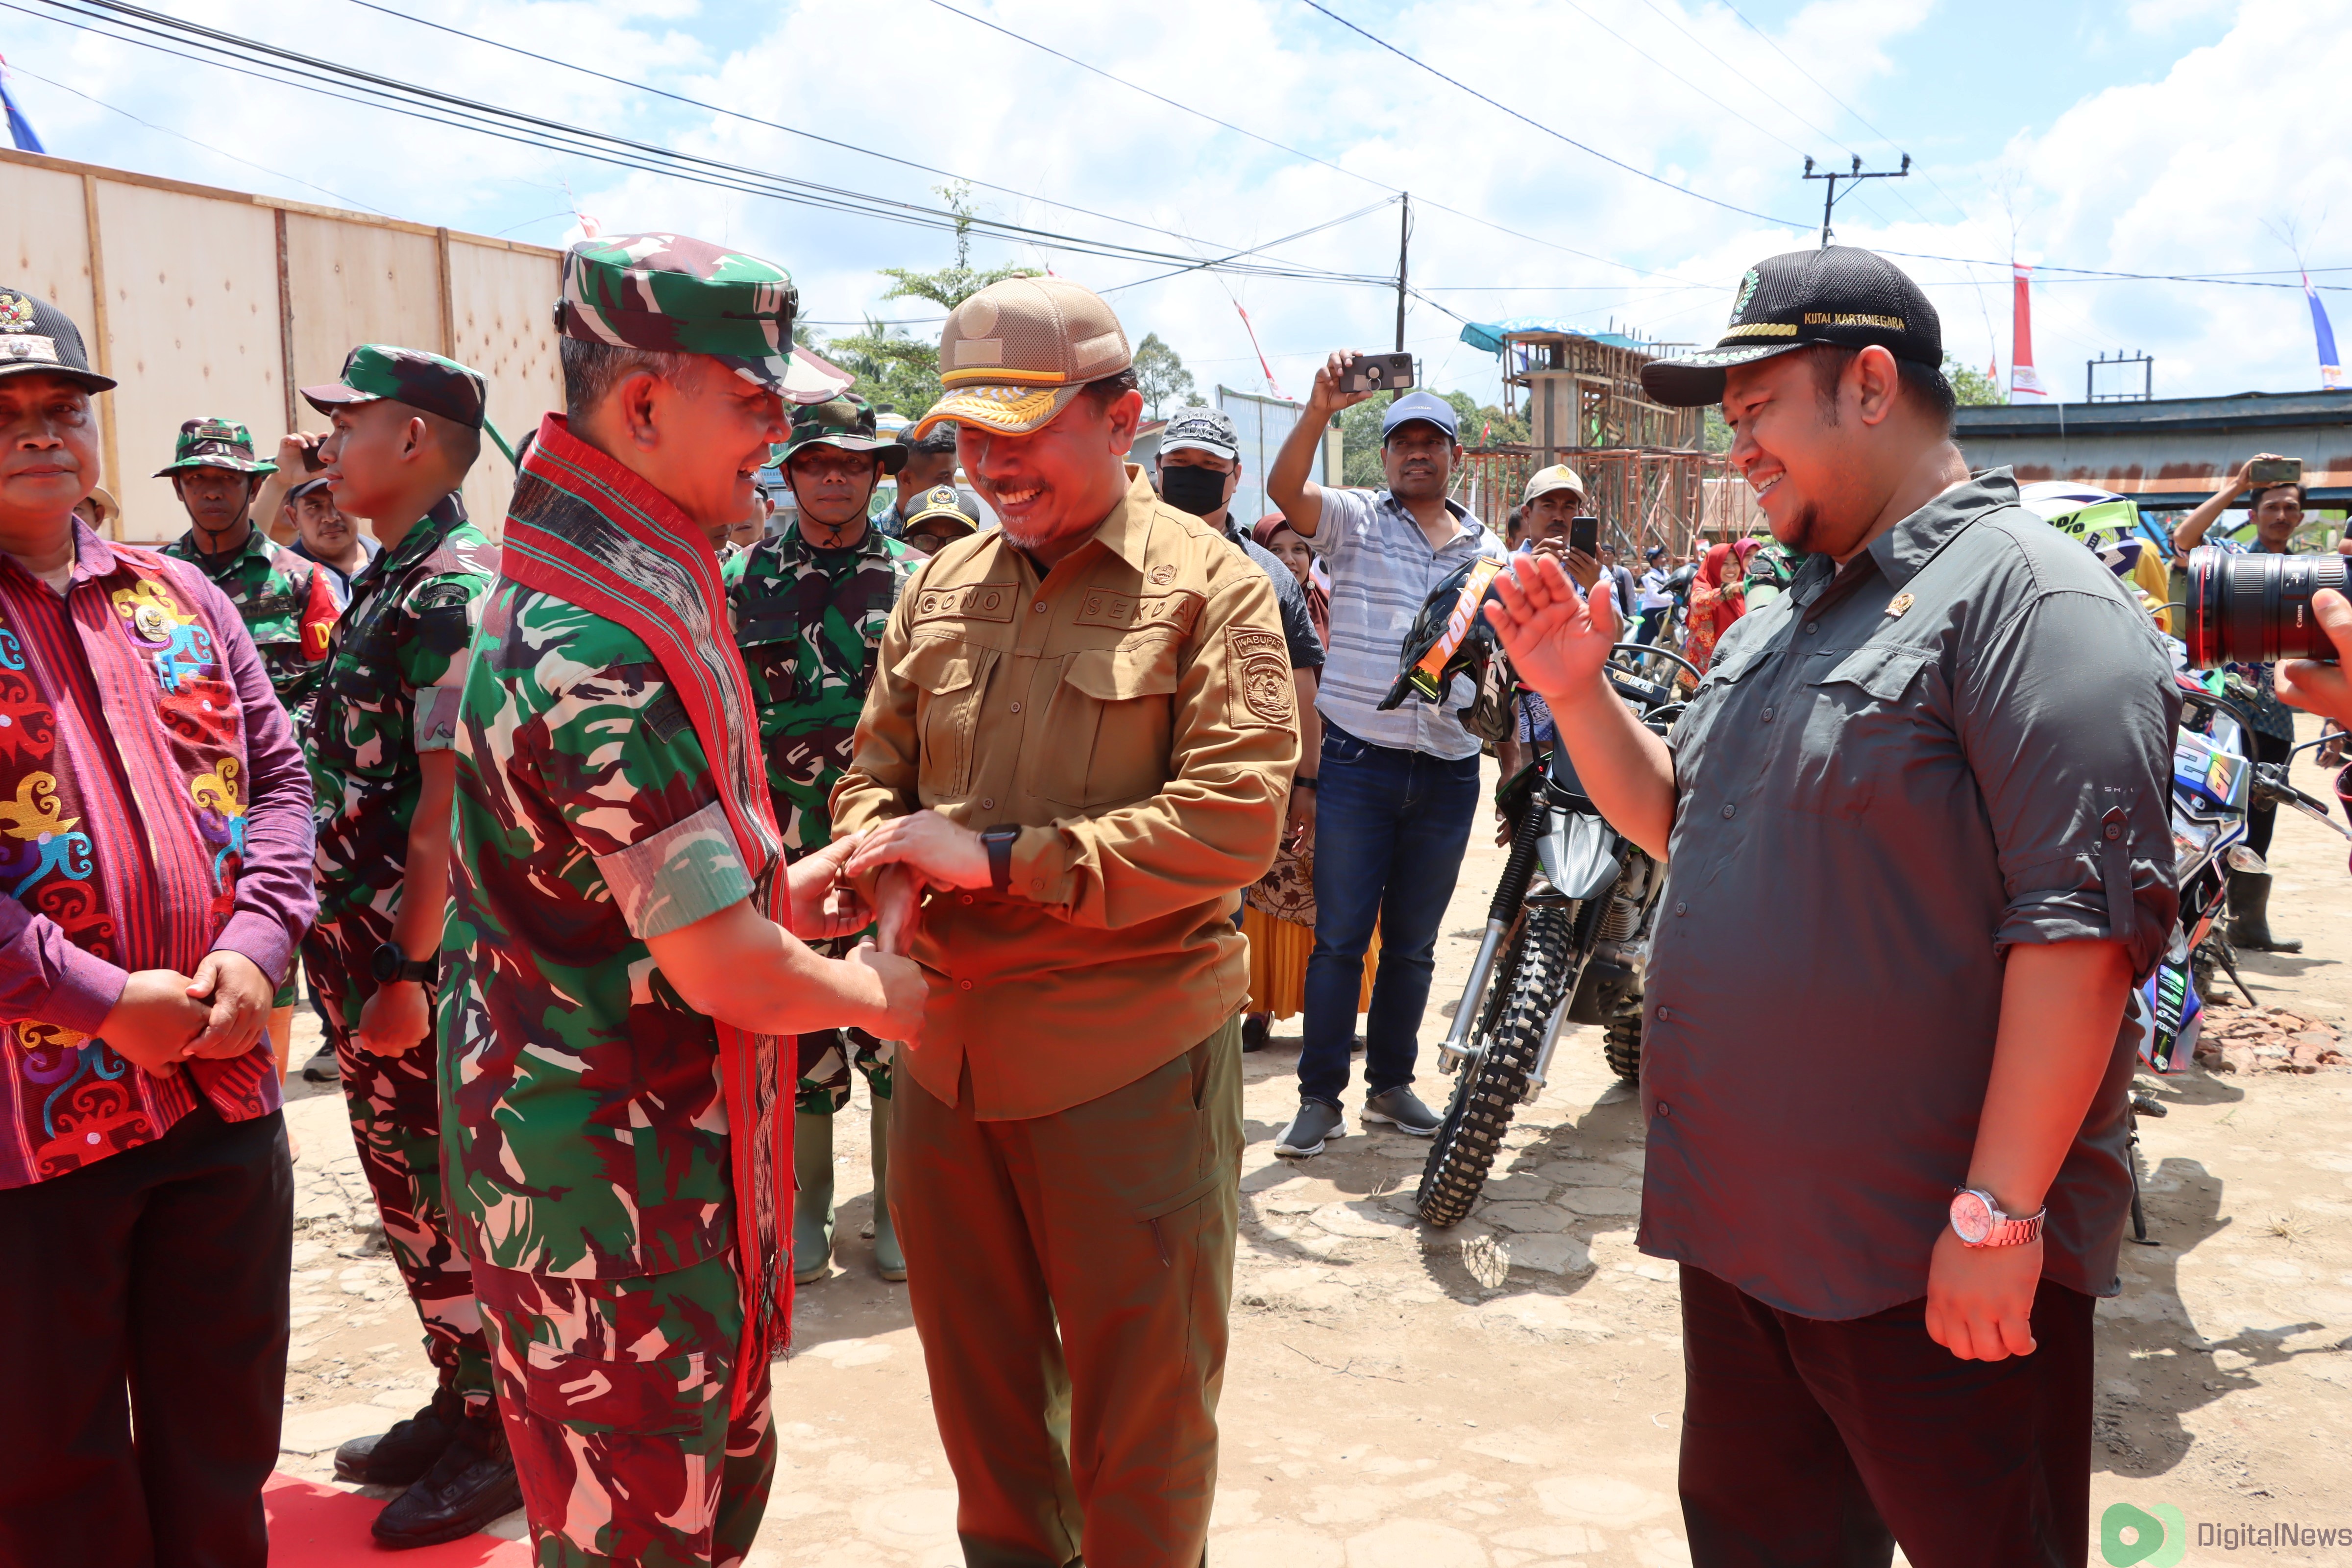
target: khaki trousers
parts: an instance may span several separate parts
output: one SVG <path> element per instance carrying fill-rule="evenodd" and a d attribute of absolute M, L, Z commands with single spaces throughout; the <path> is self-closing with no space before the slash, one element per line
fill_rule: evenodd
<path fill-rule="evenodd" d="M 971 1568 L 1061 1568 L 1083 1556 L 1089 1568 L 1196 1568 L 1202 1561 L 1217 1470 L 1216 1408 L 1227 1345 L 1243 1126 L 1238 1016 L 1199 1045 L 1124 1088 L 1053 1116 L 983 1122 L 971 1115 L 969 1076 L 952 1109 L 901 1072 L 891 1122 L 889 1207 L 908 1266 L 908 1287 L 940 1430 L 959 1488 L 958 1531 Z"/>

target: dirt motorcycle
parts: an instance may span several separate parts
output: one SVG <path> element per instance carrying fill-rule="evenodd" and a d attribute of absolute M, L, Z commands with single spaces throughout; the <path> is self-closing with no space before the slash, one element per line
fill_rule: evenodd
<path fill-rule="evenodd" d="M 1527 766 L 1498 792 L 1498 805 L 1513 826 L 1510 852 L 1490 903 L 1486 929 L 1437 1063 L 1457 1080 L 1431 1150 L 1415 1201 L 1419 1215 L 1434 1226 L 1455 1225 L 1475 1203 L 1517 1107 L 1534 1102 L 1545 1085 L 1561 1030 L 1570 1023 L 1602 1026 L 1607 1065 L 1627 1082 L 1638 1081 L 1643 1007 L 1642 974 L 1664 868 L 1608 824 L 1581 789 L 1563 747 L 1555 744 L 1549 760 Z M 1454 573 L 1431 595 L 1406 641 L 1403 668 L 1383 707 L 1414 697 L 1436 702 L 1465 675 L 1476 681 L 1481 696 L 1465 710 L 1465 721 L 1494 738 L 1496 719 L 1510 714 L 1508 666 L 1478 609 L 1500 563 L 1476 561 Z M 1654 731 L 1664 735 L 1683 708 L 1675 682 L 1690 663 L 1668 649 L 1622 642 L 1612 649 L 1605 674 L 1612 686 Z"/>
<path fill-rule="evenodd" d="M 2352 838 L 2352 830 L 2335 821 L 2323 803 L 2294 787 L 2288 780 L 2288 764 L 2254 762 L 2250 704 L 2257 694 L 2242 679 L 2210 671 L 2176 674 L 2182 705 L 2173 759 L 2171 825 L 2179 905 L 2176 923 L 2156 968 L 2140 988 L 2134 1010 L 2140 1030 L 2138 1052 L 2144 1068 L 2162 1079 L 2186 1073 L 2193 1062 L 2206 998 L 2223 972 L 2251 1006 L 2254 994 L 2239 973 L 2224 925 L 2229 871 L 2262 873 L 2266 864 L 2246 842 L 2250 809 L 2266 804 L 2292 806 Z M 2147 1244 L 2137 1121 L 2165 1116 L 2164 1104 L 2135 1087 L 2130 1098 L 2128 1117 L 2133 1239 Z M 2324 743 L 2325 737 L 2294 747 L 2297 752 Z"/>

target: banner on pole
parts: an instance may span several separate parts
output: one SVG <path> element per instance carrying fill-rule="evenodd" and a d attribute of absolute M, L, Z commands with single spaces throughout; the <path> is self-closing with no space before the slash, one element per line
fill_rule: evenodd
<path fill-rule="evenodd" d="M 2032 344 L 2030 309 L 2031 266 L 2013 263 L 2013 338 L 2011 374 L 2010 399 L 2012 404 L 2027 399 L 2042 399 L 2049 395 L 2036 371 Z"/>
<path fill-rule="evenodd" d="M 2306 275 L 2303 276 L 2303 284 L 2312 316 L 2319 361 L 2322 388 L 2327 390 L 2342 390 L 2346 384 L 2329 319 L 2318 296 Z"/>

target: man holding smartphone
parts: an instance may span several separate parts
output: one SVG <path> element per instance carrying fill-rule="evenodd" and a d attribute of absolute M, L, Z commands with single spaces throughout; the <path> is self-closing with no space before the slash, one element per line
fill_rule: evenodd
<path fill-rule="evenodd" d="M 1415 1136 L 1433 1136 L 1440 1120 L 1412 1090 L 1419 1026 L 1433 976 L 1434 939 L 1455 883 L 1477 805 L 1479 742 L 1460 721 L 1475 693 L 1464 677 L 1442 705 L 1413 701 L 1384 713 L 1378 706 L 1395 679 L 1403 643 L 1426 596 L 1473 557 L 1501 558 L 1503 544 L 1447 494 L 1460 454 L 1453 405 L 1423 391 L 1392 401 L 1382 417 L 1384 491 L 1325 489 L 1309 479 L 1329 418 L 1371 394 L 1348 390 L 1361 355 L 1341 350 L 1318 371 L 1309 401 L 1267 475 L 1267 495 L 1331 572 L 1330 637 L 1316 709 L 1325 723 L 1318 778 L 1317 932 L 1306 978 L 1299 1113 L 1276 1143 L 1277 1155 L 1309 1158 L 1346 1130 L 1339 1100 L 1347 1086 L 1365 954 L 1377 921 L 1383 944 L 1365 1025 L 1365 1120 Z"/>
<path fill-rule="evenodd" d="M 2192 510 L 2175 529 L 2174 544 L 2183 553 L 2206 542 L 2230 552 L 2288 553 L 2294 535 L 2303 524 L 2305 494 L 2300 461 L 2265 451 L 2247 459 L 2231 479 Z M 2230 942 L 2235 946 L 2261 952 L 2300 952 L 2302 940 L 2275 937 L 2268 926 L 2267 908 L 2273 884 L 2269 872 L 2229 871 Z M 2294 742 L 2294 714 L 2274 693 L 2274 666 L 2265 663 L 2250 667 L 2260 694 L 2252 709 L 2253 740 L 2259 762 L 2283 764 L 2289 760 Z M 2242 501 L 2251 512 L 2255 536 L 2252 547 L 2229 538 L 2209 539 L 2208 532 L 2224 511 Z M 2247 847 L 2267 858 L 2275 826 L 2277 803 L 2265 801 L 2249 811 Z"/>

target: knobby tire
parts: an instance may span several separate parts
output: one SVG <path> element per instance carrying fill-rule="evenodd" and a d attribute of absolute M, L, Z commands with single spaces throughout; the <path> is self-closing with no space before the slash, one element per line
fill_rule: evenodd
<path fill-rule="evenodd" d="M 1482 1058 L 1461 1072 L 1445 1118 L 1434 1138 L 1416 1198 L 1417 1212 L 1427 1224 L 1443 1228 L 1457 1225 L 1474 1205 L 1500 1148 L 1516 1110 L 1525 1098 L 1547 1026 L 1571 978 L 1573 906 L 1553 903 L 1531 908 L 1525 922 L 1518 963 L 1510 974 L 1508 993 Z"/>

